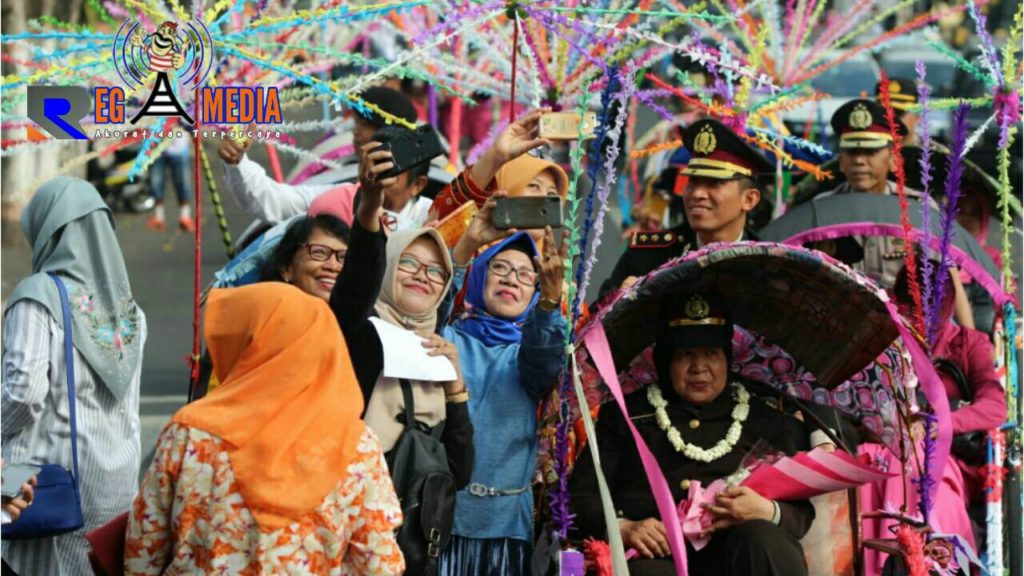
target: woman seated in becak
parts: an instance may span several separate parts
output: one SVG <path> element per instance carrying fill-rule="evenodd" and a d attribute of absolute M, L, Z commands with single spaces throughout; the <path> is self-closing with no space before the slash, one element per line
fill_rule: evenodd
<path fill-rule="evenodd" d="M 625 397 L 630 417 L 660 465 L 676 503 L 687 497 L 691 482 L 698 481 L 704 486 L 733 474 L 759 440 L 788 455 L 807 448 L 807 431 L 799 421 L 752 397 L 743 384 L 730 376 L 733 326 L 716 294 L 670 294 L 663 297 L 654 352 L 659 383 Z M 810 501 L 771 501 L 747 487 L 727 487 L 707 509 L 714 521 L 703 534 L 711 539 L 699 552 L 687 543 L 687 559 L 692 574 L 799 576 L 808 572 L 799 539 L 808 531 L 815 514 Z M 674 575 L 675 571 L 665 527 L 661 521 L 635 442 L 620 411 L 613 407 L 601 411 L 597 424 L 597 438 L 602 467 L 613 500 L 624 545 L 637 551 L 641 558 L 628 562 L 631 573 L 637 575 Z M 607 538 L 593 460 L 587 451 L 579 461 L 569 484 L 579 537 Z"/>
<path fill-rule="evenodd" d="M 950 402 L 952 430 L 954 437 L 953 457 L 964 476 L 966 492 L 969 500 L 980 505 L 983 501 L 983 478 L 979 469 L 984 459 L 984 433 L 1000 426 L 1006 421 L 1007 409 L 1006 398 L 995 369 L 993 347 L 987 336 L 981 331 L 956 325 L 952 320 L 954 276 L 960 273 L 951 267 L 950 275 L 945 278 L 944 299 L 940 306 L 938 317 L 939 323 L 936 341 L 932 347 L 932 359 L 943 382 Z M 905 267 L 897 277 L 894 289 L 897 304 L 904 315 L 910 318 L 912 302 L 908 285 L 908 275 Z M 968 436 L 973 434 L 976 439 L 974 450 L 970 449 L 971 441 Z M 939 264 L 933 260 L 932 268 L 938 271 Z M 917 275 L 921 275 L 922 268 L 919 264 Z"/>
<path fill-rule="evenodd" d="M 998 427 L 1005 422 L 1007 411 L 1005 396 L 994 369 L 993 347 L 984 333 L 952 323 L 954 303 L 953 286 L 956 269 L 952 267 L 944 279 L 943 296 L 937 316 L 939 323 L 936 341 L 932 347 L 932 358 L 950 401 L 952 431 L 954 438 L 951 456 L 944 467 L 929 520 L 935 532 L 961 536 L 966 544 L 974 548 L 976 541 L 968 513 L 967 504 L 984 504 L 982 467 L 985 455 L 985 432 Z M 909 510 L 918 515 L 918 500 L 917 491 L 911 481 L 919 475 L 912 462 L 908 462 L 906 478 L 901 477 L 863 486 L 860 491 L 862 511 L 901 507 L 906 497 Z M 913 308 L 907 270 L 905 266 L 898 274 L 893 288 L 895 300 L 901 314 L 907 318 L 913 318 Z M 900 461 L 895 455 L 877 445 L 861 445 L 860 452 L 874 458 L 876 465 L 891 472 L 899 471 Z M 871 549 L 865 551 L 865 575 L 882 574 L 886 557 Z M 893 523 L 886 519 L 864 523 L 865 537 L 892 537 L 887 528 Z M 917 276 L 923 277 L 924 259 L 918 259 Z M 939 262 L 931 261 L 932 270 L 938 270 Z M 939 283 L 933 282 L 933 289 L 938 291 Z"/>

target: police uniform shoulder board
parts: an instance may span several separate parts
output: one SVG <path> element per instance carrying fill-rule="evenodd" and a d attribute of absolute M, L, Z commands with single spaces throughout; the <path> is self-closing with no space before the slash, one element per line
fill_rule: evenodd
<path fill-rule="evenodd" d="M 653 231 L 633 232 L 630 241 L 629 248 L 634 249 L 644 249 L 667 248 L 685 240 L 682 236 L 674 231 L 670 230 L 657 230 Z"/>

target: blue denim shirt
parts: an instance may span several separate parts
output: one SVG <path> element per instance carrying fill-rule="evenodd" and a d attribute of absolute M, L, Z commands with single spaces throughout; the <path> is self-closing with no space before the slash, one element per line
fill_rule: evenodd
<path fill-rule="evenodd" d="M 545 312 L 537 306 L 528 317 L 522 328 L 523 338 L 519 344 L 486 346 L 480 341 L 452 326 L 443 328 L 442 336 L 456 344 L 464 379 L 470 395 L 469 410 L 474 429 L 475 462 L 471 482 L 498 489 L 517 489 L 531 486 L 536 466 L 537 440 L 537 408 L 539 401 L 553 389 L 565 360 L 563 339 L 566 322 L 559 311 Z M 511 538 L 532 541 L 532 490 L 505 496 L 475 496 L 465 489 L 457 493 L 455 534 L 476 538 Z"/>

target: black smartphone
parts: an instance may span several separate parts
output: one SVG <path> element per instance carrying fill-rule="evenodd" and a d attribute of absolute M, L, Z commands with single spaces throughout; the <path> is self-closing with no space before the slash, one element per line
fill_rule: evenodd
<path fill-rule="evenodd" d="M 496 229 L 539 229 L 548 226 L 559 229 L 563 224 L 563 206 L 562 199 L 557 196 L 545 196 L 543 197 L 532 197 L 498 198 L 492 216 L 492 221 Z"/>
<path fill-rule="evenodd" d="M 436 157 L 446 153 L 435 130 L 429 125 L 424 125 L 412 130 L 399 126 L 392 125 L 383 127 L 376 132 L 373 139 L 384 144 L 380 149 L 385 149 L 391 152 L 394 164 L 393 168 L 379 175 L 378 178 L 389 178 L 405 172 L 418 165 L 428 163 Z"/>

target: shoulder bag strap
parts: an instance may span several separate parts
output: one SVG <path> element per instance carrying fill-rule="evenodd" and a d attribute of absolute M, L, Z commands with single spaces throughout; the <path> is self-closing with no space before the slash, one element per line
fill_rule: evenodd
<path fill-rule="evenodd" d="M 72 332 L 72 322 L 67 291 L 64 284 L 55 273 L 47 273 L 56 285 L 60 295 L 63 321 L 64 341 L 64 352 L 66 367 L 69 404 L 69 414 L 71 430 L 71 441 L 75 484 L 77 489 L 79 478 L 79 469 L 77 443 L 76 404 L 73 337 Z"/>
<path fill-rule="evenodd" d="M 957 363 L 949 359 L 940 357 L 933 360 L 933 365 L 938 372 L 946 373 L 952 378 L 961 396 L 961 400 L 968 403 L 973 402 L 973 394 L 966 377 L 963 371 Z"/>
<path fill-rule="evenodd" d="M 403 378 L 399 380 L 402 389 L 404 404 L 405 426 L 406 429 L 416 428 L 414 398 L 410 383 L 408 379 Z"/>

